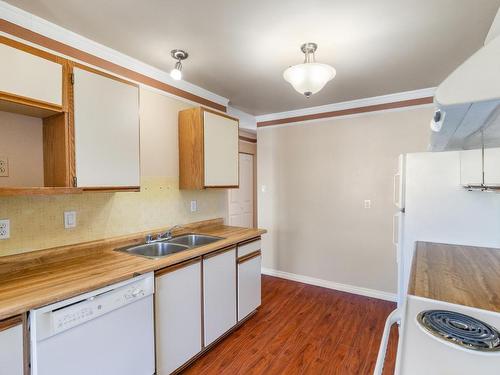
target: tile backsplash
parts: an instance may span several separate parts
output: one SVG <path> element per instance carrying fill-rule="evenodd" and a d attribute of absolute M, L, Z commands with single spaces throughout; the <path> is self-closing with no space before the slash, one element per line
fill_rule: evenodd
<path fill-rule="evenodd" d="M 141 192 L 100 193 L 86 193 L 75 195 L 5 197 L 0 197 L 0 219 L 10 219 L 10 239 L 0 241 L 0 256 L 9 255 L 57 246 L 94 240 L 149 230 L 170 225 L 186 223 L 219 217 L 226 217 L 227 190 L 184 191 L 178 189 L 178 178 L 166 177 L 142 177 Z M 64 211 L 77 211 L 76 228 L 64 229 Z M 190 200 L 197 200 L 198 211 L 192 213 L 190 209 Z"/>

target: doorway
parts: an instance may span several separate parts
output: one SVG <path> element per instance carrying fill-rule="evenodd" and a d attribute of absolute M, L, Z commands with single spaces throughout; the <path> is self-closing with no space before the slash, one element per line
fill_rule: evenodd
<path fill-rule="evenodd" d="M 254 226 L 254 188 L 255 184 L 254 179 L 254 155 L 246 153 L 239 153 L 239 189 L 230 189 L 228 196 L 228 221 L 230 226 L 235 226 L 253 228 Z"/>

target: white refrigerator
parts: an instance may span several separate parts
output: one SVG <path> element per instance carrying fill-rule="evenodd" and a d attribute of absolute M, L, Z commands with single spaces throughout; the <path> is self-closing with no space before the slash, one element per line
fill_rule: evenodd
<path fill-rule="evenodd" d="M 404 302 L 411 269 L 411 263 L 416 241 L 483 246 L 488 247 L 500 247 L 500 193 L 469 191 L 460 185 L 460 151 L 433 153 L 413 153 L 400 156 L 398 173 L 395 177 L 395 203 L 399 210 L 395 215 L 394 226 L 394 241 L 397 253 L 398 271 L 398 308 Z"/>
<path fill-rule="evenodd" d="M 491 247 L 500 247 L 500 193 L 469 191 L 461 186 L 461 168 L 460 163 L 461 151 L 433 153 L 427 152 L 401 155 L 399 159 L 399 167 L 394 179 L 394 202 L 398 210 L 394 216 L 393 240 L 397 254 L 398 270 L 398 308 L 389 315 L 384 329 L 374 374 L 382 375 L 387 345 L 391 326 L 397 322 L 401 322 L 405 314 L 407 288 L 416 241 L 421 241 Z M 404 339 L 404 326 L 400 333 L 396 371 L 401 365 L 401 344 Z"/>

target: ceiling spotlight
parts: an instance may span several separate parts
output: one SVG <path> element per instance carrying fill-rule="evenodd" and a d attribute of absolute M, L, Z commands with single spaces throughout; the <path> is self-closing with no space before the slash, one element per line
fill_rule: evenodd
<path fill-rule="evenodd" d="M 171 51 L 171 56 L 178 61 L 175 64 L 174 69 L 171 70 L 170 75 L 174 80 L 178 80 L 182 79 L 182 63 L 181 61 L 186 59 L 188 57 L 188 53 L 182 50 L 178 49 L 175 49 Z"/>
<path fill-rule="evenodd" d="M 284 71 L 283 75 L 284 79 L 292 85 L 294 89 L 308 98 L 319 91 L 331 80 L 335 77 L 336 71 L 332 66 L 325 64 L 315 62 L 315 56 L 314 54 L 317 49 L 317 43 L 306 43 L 301 46 L 301 50 L 305 55 L 304 63 L 291 66 Z"/>

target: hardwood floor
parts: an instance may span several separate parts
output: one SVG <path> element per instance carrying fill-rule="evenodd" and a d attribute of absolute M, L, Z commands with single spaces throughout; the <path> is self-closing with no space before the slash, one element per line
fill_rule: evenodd
<path fill-rule="evenodd" d="M 344 375 L 372 374 L 386 317 L 396 306 L 392 303 L 268 276 L 262 276 L 262 306 L 258 312 L 237 330 L 196 361 L 182 373 L 183 375 L 202 374 L 206 375 L 245 374 L 340 374 Z M 388 350 L 384 374 L 393 374 L 397 342 L 397 329 L 393 328 Z"/>

